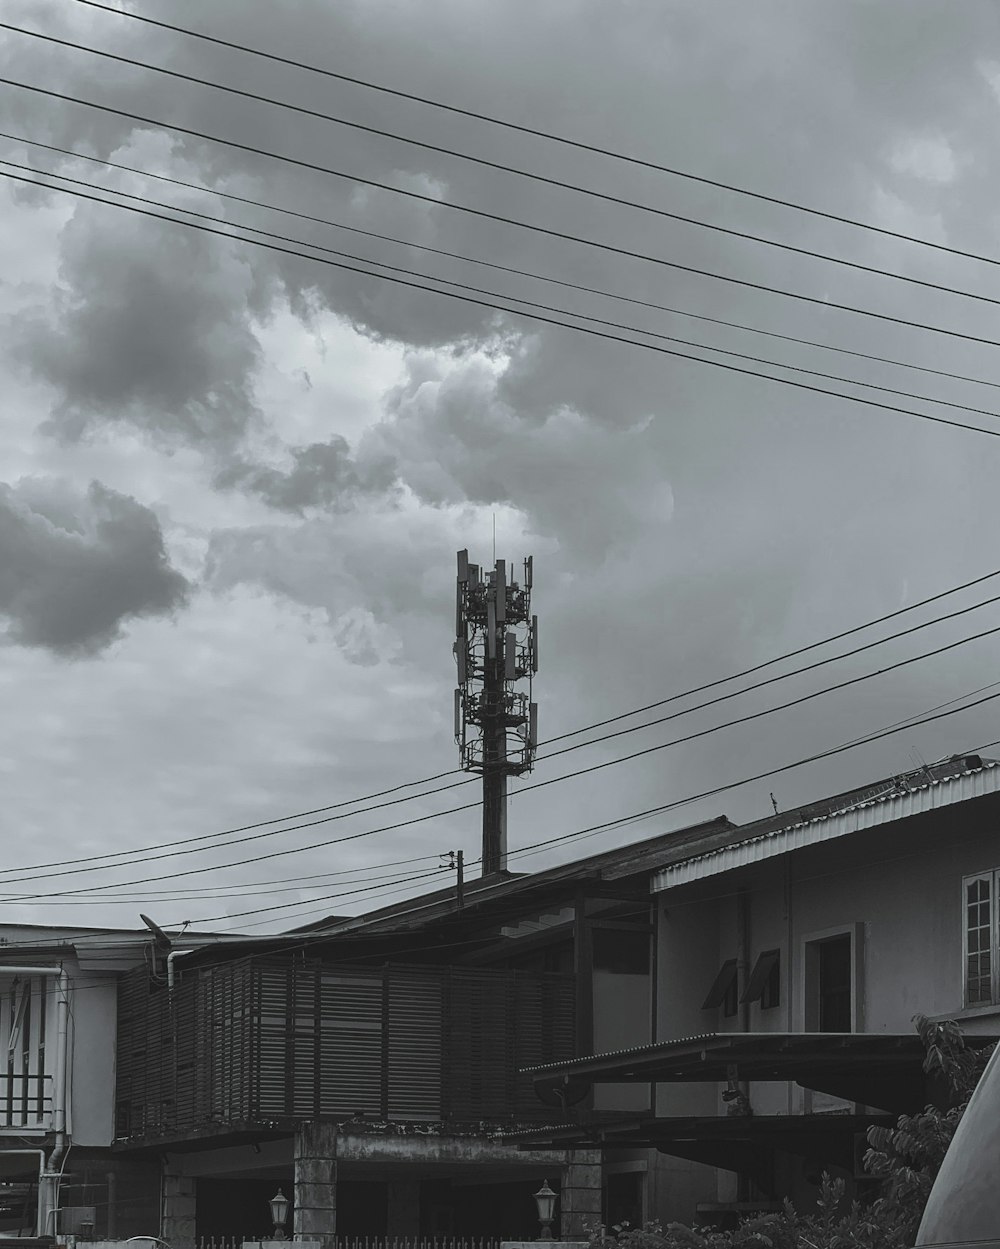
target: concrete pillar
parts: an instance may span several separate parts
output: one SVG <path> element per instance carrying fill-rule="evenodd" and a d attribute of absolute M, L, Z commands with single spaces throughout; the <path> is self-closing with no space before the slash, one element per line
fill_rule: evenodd
<path fill-rule="evenodd" d="M 601 1150 L 568 1150 L 568 1163 L 562 1177 L 559 1206 L 560 1214 L 560 1235 L 562 1240 L 577 1241 L 589 1239 L 589 1232 L 601 1223 L 602 1199 Z"/>
<path fill-rule="evenodd" d="M 175 1249 L 194 1249 L 196 1242 L 196 1180 L 192 1177 L 165 1171 L 163 1176 L 162 1199 L 161 1236 Z"/>
<path fill-rule="evenodd" d="M 326 1249 L 335 1249 L 336 1233 L 337 1125 L 313 1121 L 301 1123 L 296 1132 L 294 1146 L 294 1213 L 293 1236 L 295 1240 L 306 1240 L 318 1242 Z"/>
<path fill-rule="evenodd" d="M 386 1233 L 388 1237 L 407 1238 L 416 1239 L 420 1233 L 420 1181 L 402 1180 L 390 1180 L 388 1184 L 387 1197 L 387 1214 Z"/>

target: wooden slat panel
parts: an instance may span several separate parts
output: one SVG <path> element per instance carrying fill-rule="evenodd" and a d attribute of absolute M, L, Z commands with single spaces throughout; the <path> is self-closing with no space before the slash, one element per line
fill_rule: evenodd
<path fill-rule="evenodd" d="M 551 1116 L 517 1068 L 573 1057 L 573 982 L 568 976 L 489 969 L 392 965 L 376 971 L 268 956 L 180 973 L 173 993 L 151 982 L 146 968 L 137 969 L 120 980 L 119 998 L 118 1073 L 119 1135 L 136 1141 L 234 1122 L 387 1114 L 396 1121 L 508 1122 Z"/>

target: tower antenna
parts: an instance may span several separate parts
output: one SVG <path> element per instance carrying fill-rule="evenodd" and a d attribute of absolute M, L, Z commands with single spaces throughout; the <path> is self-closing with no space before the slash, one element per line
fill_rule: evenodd
<path fill-rule="evenodd" d="M 507 848 L 506 800 L 508 776 L 520 776 L 532 769 L 537 741 L 537 706 L 532 700 L 532 679 L 537 669 L 537 617 L 531 614 L 532 556 L 524 559 L 522 581 L 507 580 L 506 561 L 494 559 L 494 569 L 483 576 L 479 566 L 469 562 L 467 549 L 458 552 L 455 653 L 458 683 L 454 696 L 455 737 L 464 771 L 481 773 L 483 782 L 482 873 L 484 877 L 506 870 Z"/>

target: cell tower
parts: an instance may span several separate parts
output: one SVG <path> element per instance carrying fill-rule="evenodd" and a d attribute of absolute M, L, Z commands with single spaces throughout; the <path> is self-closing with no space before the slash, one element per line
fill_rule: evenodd
<path fill-rule="evenodd" d="M 537 740 L 537 708 L 531 697 L 533 675 L 537 670 L 537 617 L 531 615 L 532 558 L 525 559 L 522 583 L 508 581 L 505 560 L 496 560 L 495 569 L 484 576 L 479 566 L 469 563 L 467 550 L 458 551 L 455 655 L 458 668 L 458 685 L 454 698 L 455 734 L 464 770 L 483 774 L 483 802 L 482 876 L 505 870 L 507 854 L 506 804 L 507 778 L 531 771 Z M 520 681 L 528 687 L 515 688 Z"/>

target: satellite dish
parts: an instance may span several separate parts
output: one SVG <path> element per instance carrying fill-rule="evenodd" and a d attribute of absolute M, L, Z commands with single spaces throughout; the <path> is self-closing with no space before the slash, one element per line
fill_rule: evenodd
<path fill-rule="evenodd" d="M 141 912 L 139 916 L 142 921 L 153 934 L 158 948 L 166 949 L 170 949 L 172 944 L 170 939 L 167 935 L 154 921 Z"/>

